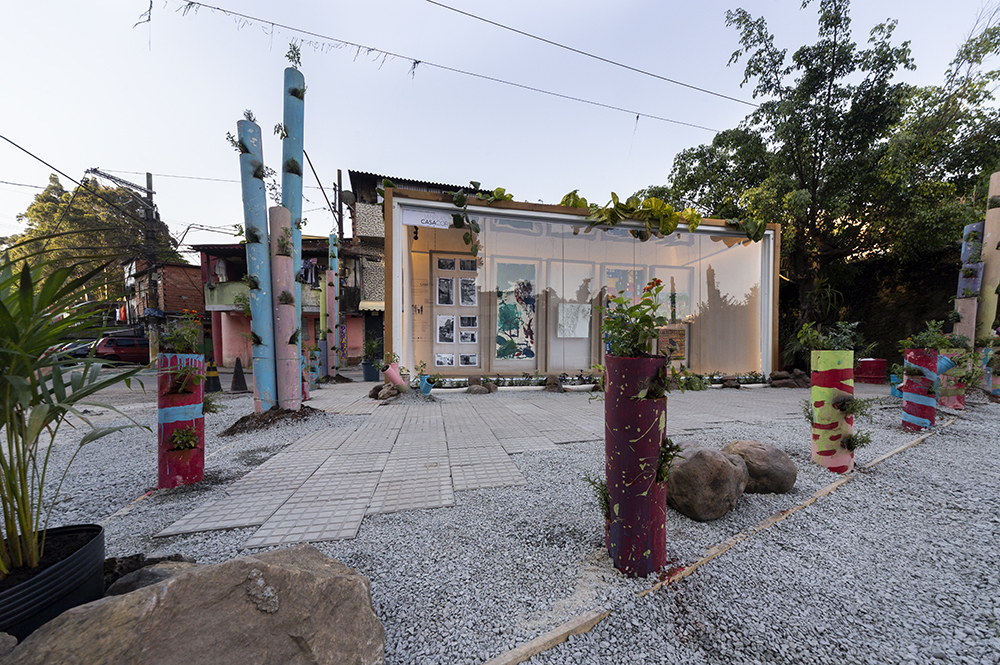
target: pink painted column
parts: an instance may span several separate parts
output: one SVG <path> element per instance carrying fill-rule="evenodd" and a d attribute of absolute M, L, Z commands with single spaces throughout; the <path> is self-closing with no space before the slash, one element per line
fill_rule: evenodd
<path fill-rule="evenodd" d="M 328 376 L 335 376 L 342 362 L 339 356 L 339 327 L 338 323 L 339 311 L 337 300 L 337 277 L 335 271 L 327 270 L 326 275 L 327 286 L 325 290 L 327 319 L 321 324 L 326 326 L 327 364 Z"/>
<path fill-rule="evenodd" d="M 213 359 L 217 366 L 224 366 L 222 321 L 223 317 L 221 311 L 212 311 L 211 316 L 212 344 L 213 348 Z"/>
<path fill-rule="evenodd" d="M 271 207 L 269 211 L 269 228 L 270 234 L 272 303 L 273 311 L 277 394 L 279 408 L 298 411 L 302 402 L 301 376 L 296 335 L 299 322 L 296 317 L 294 272 L 291 251 L 291 216 L 289 211 L 282 207 Z"/>
<path fill-rule="evenodd" d="M 158 378 L 158 488 L 170 488 L 202 481 L 204 474 L 204 420 L 202 407 L 204 396 L 204 357 L 199 354 L 181 354 L 162 352 L 157 356 Z"/>

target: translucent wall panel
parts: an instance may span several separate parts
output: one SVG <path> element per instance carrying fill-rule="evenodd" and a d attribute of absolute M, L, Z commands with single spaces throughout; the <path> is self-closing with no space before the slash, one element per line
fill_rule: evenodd
<path fill-rule="evenodd" d="M 675 341 L 686 365 L 697 372 L 739 372 L 761 370 L 761 319 L 771 314 L 761 312 L 761 246 L 727 230 L 707 228 L 693 234 L 683 231 L 666 238 L 640 242 L 623 229 L 592 230 L 582 220 L 575 225 L 537 217 L 480 217 L 482 250 L 477 272 L 469 274 L 463 303 L 460 263 L 450 272 L 451 258 L 470 257 L 458 230 L 419 228 L 417 240 L 412 237 L 414 227 L 404 227 L 410 252 L 404 280 L 409 319 L 404 325 L 404 339 L 412 339 L 403 363 L 421 361 L 443 373 L 497 372 L 506 374 L 579 372 L 602 360 L 604 349 L 599 330 L 600 314 L 594 307 L 619 294 L 636 300 L 649 280 L 656 277 L 664 281 L 660 313 L 671 321 L 660 339 Z M 441 354 L 452 354 L 453 365 L 440 365 Z M 438 293 L 451 280 L 451 295 Z"/>

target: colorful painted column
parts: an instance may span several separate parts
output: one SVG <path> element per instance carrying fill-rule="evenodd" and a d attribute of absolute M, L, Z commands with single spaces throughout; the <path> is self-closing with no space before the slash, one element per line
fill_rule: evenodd
<path fill-rule="evenodd" d="M 200 482 L 204 475 L 204 454 L 203 379 L 205 371 L 204 356 L 197 354 L 179 354 L 160 351 L 157 358 L 158 380 L 158 488 L 168 488 Z"/>
<path fill-rule="evenodd" d="M 319 333 L 316 343 L 319 350 L 318 371 L 319 376 L 324 377 L 329 376 L 329 370 L 328 339 L 329 331 L 327 305 L 327 292 L 328 288 L 327 279 L 330 271 L 326 271 L 319 274 L 320 284 L 320 296 L 319 301 L 320 305 L 319 324 Z"/>
<path fill-rule="evenodd" d="M 240 149 L 240 165 L 243 200 L 250 302 L 255 412 L 260 413 L 277 405 L 277 396 L 274 359 L 274 340 L 271 298 L 271 265 L 269 251 L 265 188 L 263 179 L 264 170 L 260 127 L 255 123 L 242 119 L 238 124 L 238 137 Z"/>
<path fill-rule="evenodd" d="M 921 371 L 921 376 L 905 375 L 901 390 L 903 394 L 903 406 L 902 425 L 905 430 L 916 431 L 933 427 L 935 423 L 938 357 L 938 349 L 904 349 L 904 368 L 917 368 Z"/>
<path fill-rule="evenodd" d="M 274 330 L 275 340 L 275 362 L 278 403 L 281 408 L 296 411 L 300 409 L 302 397 L 300 385 L 301 370 L 296 344 L 299 334 L 297 323 L 294 290 L 295 284 L 291 252 L 291 217 L 289 211 L 282 207 L 270 207 L 269 216 L 271 236 L 270 240 L 272 259 L 271 277 L 272 281 Z"/>
<path fill-rule="evenodd" d="M 643 577 L 660 569 L 666 564 L 666 490 L 664 484 L 656 482 L 660 446 L 665 436 L 666 418 L 666 399 L 633 399 L 666 364 L 666 358 L 629 358 L 606 355 L 605 359 L 606 371 L 605 413 L 606 433 L 606 476 L 610 507 L 607 540 L 609 553 L 616 568 L 631 577 Z"/>
<path fill-rule="evenodd" d="M 854 372 L 853 351 L 829 350 L 811 352 L 811 375 L 812 429 L 811 456 L 813 461 L 834 473 L 848 473 L 854 469 L 854 453 L 843 446 L 844 440 L 853 434 L 854 417 L 834 407 L 838 398 L 854 398 Z"/>
<path fill-rule="evenodd" d="M 990 364 L 995 352 L 995 348 L 982 348 L 976 349 L 977 358 L 981 365 L 983 373 L 983 377 L 981 383 L 981 388 L 988 392 L 992 392 L 993 376 L 993 371 Z"/>
<path fill-rule="evenodd" d="M 991 175 L 988 191 L 987 205 L 981 246 L 982 262 L 980 298 L 976 318 L 976 335 L 969 335 L 970 339 L 979 339 L 992 336 L 993 332 L 1000 323 L 1000 316 L 998 316 L 998 291 L 1000 291 L 1000 207 L 993 207 L 1000 196 L 1000 171 Z"/>
<path fill-rule="evenodd" d="M 965 398 L 966 386 L 956 377 L 964 372 L 965 368 L 957 365 L 955 359 L 964 353 L 961 349 L 949 349 L 939 352 L 937 370 L 939 378 L 937 393 L 938 405 L 959 410 L 965 410 Z"/>
<path fill-rule="evenodd" d="M 331 375 L 336 375 L 341 365 L 341 355 L 339 351 L 340 347 L 341 335 L 339 297 L 340 290 L 339 281 L 339 238 L 337 232 L 332 232 L 329 237 L 329 269 L 327 273 L 327 312 L 329 316 L 326 329 L 333 332 L 329 334 L 328 344 L 330 359 Z"/>
<path fill-rule="evenodd" d="M 282 166 L 281 170 L 282 196 L 282 206 L 289 211 L 291 220 L 292 246 L 292 265 L 295 276 L 301 271 L 302 259 L 302 194 L 304 157 L 303 153 L 304 117 L 304 99 L 306 88 L 303 74 L 292 66 L 284 70 L 283 89 L 283 116 L 284 136 L 282 142 Z M 301 292 L 301 283 L 295 279 L 293 293 L 295 297 L 296 328 L 302 327 Z M 302 352 L 301 339 L 296 339 L 296 348 L 301 370 L 306 370 L 306 364 L 301 360 Z"/>

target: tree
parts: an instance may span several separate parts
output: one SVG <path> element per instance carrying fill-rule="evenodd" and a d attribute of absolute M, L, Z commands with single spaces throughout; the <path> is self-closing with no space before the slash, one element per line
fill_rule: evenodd
<path fill-rule="evenodd" d="M 677 209 L 693 206 L 711 217 L 725 219 L 746 217 L 747 212 L 739 203 L 740 194 L 750 188 L 759 186 L 768 176 L 770 155 L 762 138 L 758 133 L 746 128 L 724 130 L 716 135 L 711 143 L 683 150 L 675 157 L 669 184 L 665 186 L 651 186 L 636 193 L 641 198 L 654 196 L 667 202 Z"/>
<path fill-rule="evenodd" d="M 995 138 L 1000 127 L 1000 112 L 988 105 L 998 74 L 983 67 L 1000 45 L 998 10 L 985 11 L 946 72 L 944 85 L 919 89 L 893 80 L 899 69 L 913 69 L 908 43 L 892 44 L 894 21 L 874 26 L 865 49 L 851 41 L 849 0 L 819 0 L 818 41 L 791 54 L 777 48 L 763 18 L 753 18 L 743 8 L 727 12 L 727 24 L 740 30 L 740 46 L 729 62 L 745 60 L 744 83 L 754 82 L 754 97 L 764 100 L 738 129 L 720 133 L 713 142 L 678 154 L 667 187 L 657 190 L 669 201 L 694 201 L 713 216 L 783 224 L 783 273 L 795 285 L 792 299 L 782 293 L 783 321 L 793 319 L 795 330 L 807 321 L 837 316 L 830 306 L 831 279 L 850 261 L 875 255 L 904 261 L 939 255 L 958 240 L 963 225 L 983 216 L 987 176 L 1000 167 L 1000 146 Z"/>
<path fill-rule="evenodd" d="M 122 266 L 136 260 L 147 260 L 152 254 L 156 261 L 186 262 L 176 249 L 177 244 L 170 236 L 166 225 L 158 220 L 147 220 L 142 217 L 143 208 L 136 193 L 124 188 L 105 188 L 94 180 L 85 180 L 71 192 L 64 190 L 57 176 L 51 174 L 48 186 L 39 194 L 25 212 L 18 215 L 17 220 L 26 226 L 24 233 L 2 239 L 4 246 L 21 245 L 11 250 L 13 259 L 43 252 L 46 259 L 43 274 L 47 275 L 63 265 L 76 265 L 74 276 L 113 259 L 113 263 L 104 270 L 103 287 L 94 292 L 102 298 L 111 300 L 120 295 L 124 287 Z M 152 247 L 147 246 L 147 226 L 151 227 Z"/>

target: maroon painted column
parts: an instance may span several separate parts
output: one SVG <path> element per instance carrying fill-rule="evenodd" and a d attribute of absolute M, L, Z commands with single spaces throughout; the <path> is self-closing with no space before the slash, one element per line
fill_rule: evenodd
<path fill-rule="evenodd" d="M 910 348 L 904 350 L 904 368 L 917 368 L 922 372 L 922 376 L 906 375 L 900 389 L 903 394 L 903 404 L 902 425 L 905 430 L 916 431 L 933 427 L 935 423 L 937 397 L 936 399 L 938 356 L 938 349 L 924 349 Z"/>
<path fill-rule="evenodd" d="M 606 426 L 606 474 L 610 509 L 607 544 L 612 561 L 616 568 L 631 577 L 642 577 L 658 570 L 666 564 L 666 492 L 664 484 L 656 482 L 660 446 L 665 435 L 666 399 L 633 399 L 666 364 L 666 358 L 630 358 L 606 356 L 605 422 Z"/>
<path fill-rule="evenodd" d="M 213 351 L 213 359 L 217 366 L 224 366 L 223 346 L 222 315 L 222 311 L 211 311 L 211 318 L 212 341 Z"/>
<path fill-rule="evenodd" d="M 158 383 L 158 487 L 162 489 L 199 482 L 204 476 L 204 436 L 203 398 L 205 365 L 203 356 L 199 354 L 182 354 L 162 352 L 157 356 Z"/>

